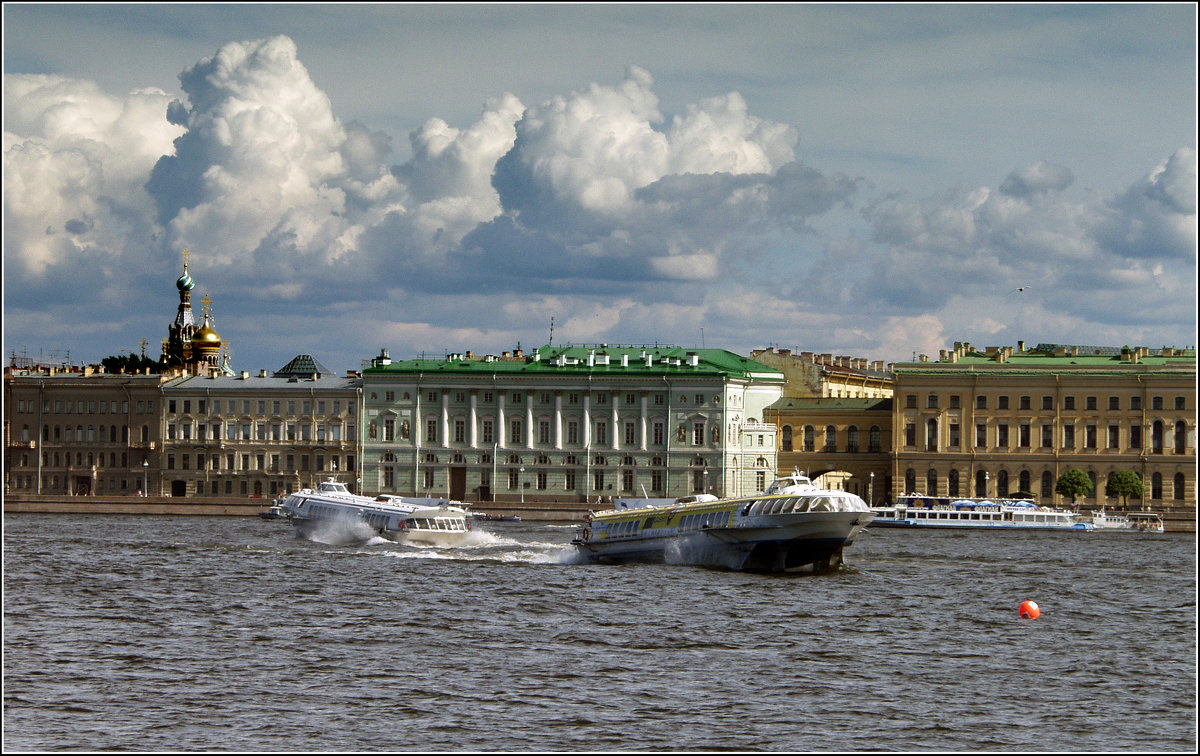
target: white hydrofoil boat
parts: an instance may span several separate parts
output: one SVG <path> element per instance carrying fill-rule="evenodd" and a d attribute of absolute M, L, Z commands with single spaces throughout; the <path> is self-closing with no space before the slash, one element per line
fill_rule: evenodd
<path fill-rule="evenodd" d="M 842 552 L 874 516 L 861 498 L 844 491 L 820 489 L 799 472 L 776 479 L 764 493 L 742 498 L 722 499 L 703 494 L 672 500 L 617 500 L 613 510 L 595 513 L 572 544 L 587 561 L 599 563 L 639 562 L 697 564 L 763 571 L 819 570 L 842 565 Z"/>
<path fill-rule="evenodd" d="M 343 483 L 330 479 L 319 484 L 317 490 L 305 489 L 291 494 L 284 500 L 282 507 L 288 518 L 296 527 L 298 535 L 309 536 L 323 528 L 340 528 L 355 533 L 375 534 L 396 542 L 437 546 L 455 546 L 465 541 L 471 528 L 466 510 L 446 499 L 412 498 L 384 495 L 373 498 L 351 494 Z"/>

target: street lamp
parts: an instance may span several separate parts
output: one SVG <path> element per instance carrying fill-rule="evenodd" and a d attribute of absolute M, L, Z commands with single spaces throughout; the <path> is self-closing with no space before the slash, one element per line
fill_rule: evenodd
<path fill-rule="evenodd" d="M 873 471 L 869 473 L 869 506 L 873 506 L 873 482 L 875 475 Z"/>
<path fill-rule="evenodd" d="M 148 468 L 149 466 L 148 462 L 145 458 L 143 461 L 143 486 L 142 493 L 143 497 L 148 497 Z"/>
<path fill-rule="evenodd" d="M 525 468 L 522 465 L 519 469 L 520 477 L 519 475 L 518 484 L 520 488 L 520 500 L 523 505 L 525 501 L 524 498 L 524 488 L 523 473 L 525 472 Z"/>
<path fill-rule="evenodd" d="M 983 494 L 985 498 L 989 496 L 990 482 L 990 471 L 985 471 L 985 483 L 984 494 Z"/>

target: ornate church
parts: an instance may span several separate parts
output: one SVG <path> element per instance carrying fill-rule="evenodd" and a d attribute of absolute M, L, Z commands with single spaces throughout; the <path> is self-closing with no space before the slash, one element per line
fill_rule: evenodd
<path fill-rule="evenodd" d="M 180 300 L 175 320 L 168 326 L 168 337 L 162 341 L 162 360 L 168 368 L 200 376 L 221 375 L 234 375 L 229 363 L 228 345 L 224 344 L 212 324 L 211 301 L 206 294 L 203 300 L 203 321 L 198 327 L 191 305 L 191 293 L 196 284 L 188 272 L 189 251 L 183 250 L 183 273 L 176 282 Z"/>

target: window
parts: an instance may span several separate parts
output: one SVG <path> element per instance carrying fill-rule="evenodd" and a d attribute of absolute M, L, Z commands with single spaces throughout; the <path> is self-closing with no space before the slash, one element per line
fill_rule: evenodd
<path fill-rule="evenodd" d="M 1163 410 L 1163 398 L 1160 396 L 1152 397 L 1151 405 L 1153 410 Z"/>
<path fill-rule="evenodd" d="M 1028 424 L 1019 424 L 1019 431 L 1018 446 L 1021 448 L 1029 448 L 1031 444 L 1031 426 Z"/>
<path fill-rule="evenodd" d="M 1174 435 L 1174 450 L 1176 454 L 1186 454 L 1186 448 L 1187 428 L 1184 421 L 1179 421 L 1175 424 Z"/>
<path fill-rule="evenodd" d="M 997 446 L 1001 448 L 1007 448 L 1009 444 L 1008 431 L 1008 425 L 1003 423 L 997 426 Z"/>
<path fill-rule="evenodd" d="M 579 445 L 579 422 L 572 420 L 567 422 L 567 443 L 570 445 Z"/>
<path fill-rule="evenodd" d="M 881 430 L 879 426 L 871 426 L 869 433 L 869 452 L 880 452 L 882 447 L 881 438 Z"/>
<path fill-rule="evenodd" d="M 1006 394 L 998 397 L 998 401 L 997 408 L 1000 410 L 1005 410 L 1009 409 L 1009 398 Z"/>
<path fill-rule="evenodd" d="M 1049 502 L 1053 495 L 1053 474 L 1049 471 L 1043 471 L 1041 478 L 1041 497 Z"/>
<path fill-rule="evenodd" d="M 662 445 L 665 441 L 665 426 L 663 422 L 655 422 L 653 425 L 653 443 L 656 445 Z"/>
<path fill-rule="evenodd" d="M 815 428 L 810 425 L 804 428 L 804 451 L 811 452 L 815 450 Z"/>
<path fill-rule="evenodd" d="M 926 424 L 926 450 L 935 452 L 938 448 L 938 424 L 936 419 L 929 419 Z"/>
<path fill-rule="evenodd" d="M 1053 446 L 1052 435 L 1052 430 L 1053 426 L 1050 424 L 1043 424 L 1041 427 L 1041 448 L 1049 448 Z"/>
<path fill-rule="evenodd" d="M 960 425 L 957 423 L 951 423 L 949 426 L 949 444 L 950 448 L 955 449 L 959 448 L 961 445 L 960 430 Z"/>
<path fill-rule="evenodd" d="M 1085 425 L 1085 448 L 1090 449 L 1095 449 L 1097 446 L 1097 426 L 1093 424 Z"/>
<path fill-rule="evenodd" d="M 851 425 L 847 430 L 847 452 L 859 452 L 859 434 L 857 426 Z"/>
<path fill-rule="evenodd" d="M 1142 398 L 1139 396 L 1130 397 L 1129 408 L 1130 410 L 1139 411 L 1142 409 Z"/>
<path fill-rule="evenodd" d="M 436 443 L 438 434 L 438 421 L 435 419 L 428 419 L 426 425 L 426 437 L 425 439 L 427 443 Z"/>
<path fill-rule="evenodd" d="M 494 443 L 494 429 L 493 420 L 487 419 L 482 421 L 482 443 L 487 444 Z"/>
<path fill-rule="evenodd" d="M 1108 427 L 1108 449 L 1119 449 L 1119 425 L 1110 424 Z"/>
<path fill-rule="evenodd" d="M 976 399 L 976 409 L 987 409 L 988 405 L 987 399 L 986 395 L 979 395 Z"/>
<path fill-rule="evenodd" d="M 1158 500 L 1163 498 L 1163 478 L 1160 472 L 1156 472 L 1152 474 L 1151 485 L 1150 498 Z"/>
<path fill-rule="evenodd" d="M 1184 499 L 1185 477 L 1182 472 L 1176 473 L 1174 477 L 1173 498 L 1178 501 L 1182 501 Z"/>
<path fill-rule="evenodd" d="M 513 444 L 517 444 L 521 443 L 522 433 L 522 421 L 518 419 L 510 420 L 510 434 L 509 443 Z"/>
<path fill-rule="evenodd" d="M 950 395 L 950 409 L 960 409 L 960 395 Z"/>
<path fill-rule="evenodd" d="M 695 422 L 693 425 L 693 445 L 703 445 L 704 441 L 704 422 Z"/>
<path fill-rule="evenodd" d="M 628 445 L 632 445 L 636 443 L 636 426 L 634 422 L 630 421 L 624 423 L 624 443 Z"/>
<path fill-rule="evenodd" d="M 539 420 L 538 425 L 538 440 L 540 444 L 548 444 L 551 442 L 550 433 L 550 422 L 547 420 Z"/>
<path fill-rule="evenodd" d="M 1042 410 L 1053 410 L 1053 396 L 1049 395 L 1044 395 L 1042 398 Z"/>
<path fill-rule="evenodd" d="M 916 395 L 912 394 L 908 394 L 906 397 L 906 408 L 915 409 L 917 405 L 917 400 Z"/>
<path fill-rule="evenodd" d="M 929 394 L 927 397 L 927 408 L 932 409 L 937 409 L 939 405 L 939 400 L 938 395 L 934 394 Z"/>
<path fill-rule="evenodd" d="M 1019 397 L 1019 408 L 1022 410 L 1031 410 L 1031 397 L 1027 395 L 1023 395 Z"/>
<path fill-rule="evenodd" d="M 835 452 L 837 448 L 837 434 L 836 427 L 832 425 L 827 425 L 825 429 L 825 441 L 824 452 Z"/>
<path fill-rule="evenodd" d="M 607 433 L 607 423 L 604 421 L 597 421 L 595 425 L 595 436 L 594 443 L 599 444 L 608 444 Z"/>
<path fill-rule="evenodd" d="M 791 425 L 787 425 L 782 427 L 782 451 L 793 451 L 793 434 Z"/>
<path fill-rule="evenodd" d="M 953 469 L 949 471 L 947 478 L 948 480 L 948 490 L 947 492 L 950 497 L 957 497 L 960 495 L 959 486 L 959 474 L 957 470 Z"/>
<path fill-rule="evenodd" d="M 1113 411 L 1120 411 L 1120 400 L 1119 396 L 1110 396 L 1108 399 L 1108 410 Z"/>
<path fill-rule="evenodd" d="M 1075 400 L 1075 396 L 1064 397 L 1064 409 L 1073 411 L 1076 409 Z"/>
<path fill-rule="evenodd" d="M 1075 426 L 1072 424 L 1068 424 L 1063 426 L 1063 448 L 1070 449 L 1075 448 Z"/>
<path fill-rule="evenodd" d="M 986 424 L 980 423 L 976 425 L 976 435 L 975 446 L 979 448 L 986 448 Z"/>
<path fill-rule="evenodd" d="M 1087 396 L 1085 399 L 1085 411 L 1093 411 L 1097 410 L 1097 396 Z"/>
<path fill-rule="evenodd" d="M 1183 396 L 1176 396 L 1174 400 L 1174 409 L 1178 411 L 1185 410 L 1186 408 L 1186 398 Z"/>
<path fill-rule="evenodd" d="M 454 439 L 455 443 L 464 443 L 466 439 L 465 434 L 465 421 L 457 418 L 454 422 Z"/>
<path fill-rule="evenodd" d="M 1142 446 L 1142 427 L 1139 425 L 1131 425 L 1129 429 L 1129 447 L 1132 449 L 1140 449 Z"/>

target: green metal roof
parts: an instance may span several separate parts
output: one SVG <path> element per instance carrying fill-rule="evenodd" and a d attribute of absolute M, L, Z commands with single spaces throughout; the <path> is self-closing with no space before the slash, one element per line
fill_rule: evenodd
<path fill-rule="evenodd" d="M 894 363 L 893 372 L 950 373 L 1003 370 L 1007 373 L 1027 372 L 1033 374 L 1056 370 L 1089 371 L 1108 373 L 1124 373 L 1144 371 L 1163 372 L 1196 372 L 1197 359 L 1195 349 L 1176 349 L 1172 350 L 1156 349 L 1138 357 L 1136 362 L 1121 355 L 1134 351 L 1127 347 L 1107 347 L 1055 345 L 1040 345 L 1034 349 L 1021 352 L 1014 350 L 1005 354 L 1003 360 L 998 360 L 995 351 L 991 354 L 975 350 L 963 353 L 953 362 L 947 360 Z"/>
<path fill-rule="evenodd" d="M 363 372 L 364 377 L 417 373 L 434 373 L 464 375 L 518 374 L 548 376 L 557 375 L 726 376 L 740 378 L 784 382 L 784 374 L 779 370 L 723 349 L 687 349 L 675 346 L 600 345 L 544 346 L 521 358 L 494 358 L 475 356 L 469 359 L 462 355 L 452 355 L 442 359 L 423 359 L 401 360 L 365 368 Z M 691 360 L 694 354 L 697 364 L 693 367 Z M 646 365 L 646 356 L 650 356 L 650 366 Z M 627 358 L 627 365 L 622 365 L 622 357 Z"/>

